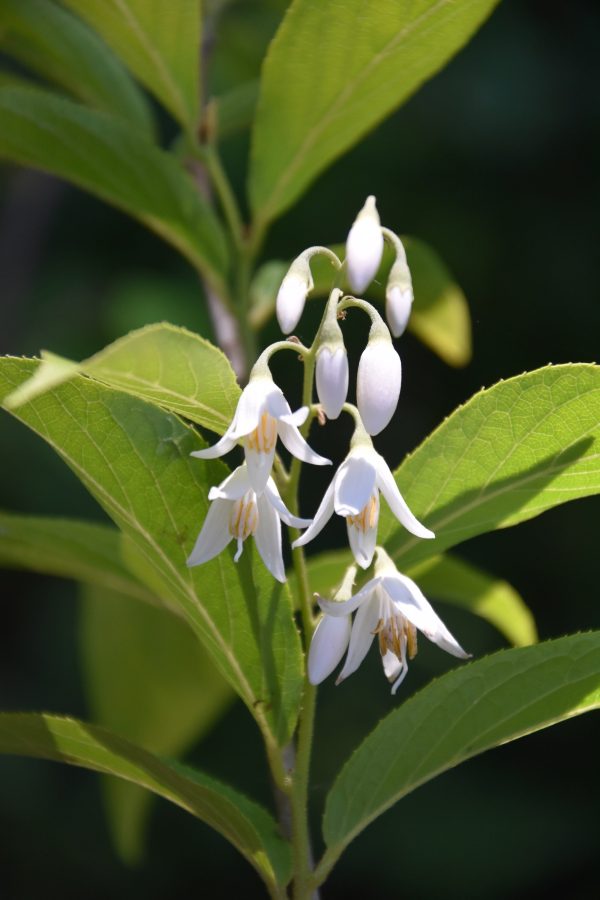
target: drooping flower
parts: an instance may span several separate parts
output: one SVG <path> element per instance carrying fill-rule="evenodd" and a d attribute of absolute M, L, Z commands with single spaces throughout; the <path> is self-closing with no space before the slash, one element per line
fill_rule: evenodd
<path fill-rule="evenodd" d="M 392 334 L 397 338 L 403 334 L 407 327 L 412 309 L 413 299 L 413 294 L 412 287 L 403 289 L 396 285 L 388 285 L 386 292 L 386 317 Z"/>
<path fill-rule="evenodd" d="M 363 568 L 367 568 L 372 560 L 377 540 L 377 532 L 381 491 L 392 512 L 411 533 L 420 538 L 434 538 L 435 534 L 422 525 L 411 512 L 403 498 L 384 458 L 369 444 L 362 442 L 352 448 L 336 472 L 310 525 L 300 538 L 294 542 L 293 547 L 303 546 L 318 535 L 334 512 L 346 518 L 349 542 L 356 561 Z"/>
<path fill-rule="evenodd" d="M 245 457 L 248 468 L 251 486 L 258 495 L 264 490 L 272 468 L 276 442 L 278 435 L 289 452 L 305 462 L 317 465 L 330 465 L 331 461 L 313 451 L 299 432 L 298 426 L 303 424 L 308 414 L 308 407 L 302 407 L 293 413 L 281 390 L 273 381 L 270 375 L 260 374 L 252 377 L 242 392 L 231 424 L 221 439 L 212 447 L 192 452 L 192 456 L 204 459 L 220 457 L 230 451 L 240 439 L 244 438 Z"/>
<path fill-rule="evenodd" d="M 278 581 L 285 582 L 285 572 L 282 554 L 281 521 L 295 528 L 305 528 L 310 521 L 293 516 L 283 502 L 272 478 L 268 478 L 263 492 L 259 494 L 252 488 L 248 466 L 244 464 L 235 469 L 221 484 L 211 489 L 208 496 L 211 505 L 194 547 L 186 563 L 191 567 L 207 562 L 219 554 L 233 538 L 237 541 L 237 551 L 233 559 L 237 562 L 243 550 L 243 543 L 251 534 L 265 565 Z"/>
<path fill-rule="evenodd" d="M 316 363 L 316 386 L 319 400 L 328 418 L 333 420 L 338 418 L 347 397 L 349 377 L 348 357 L 343 343 L 336 346 L 322 345 L 318 351 Z"/>
<path fill-rule="evenodd" d="M 350 613 L 344 616 L 323 615 L 319 621 L 312 637 L 308 655 L 307 668 L 310 683 L 315 685 L 320 683 L 331 674 L 334 669 L 339 663 L 349 643 L 351 631 L 352 619 Z M 344 601 L 351 598 L 357 569 L 352 565 L 347 571 L 341 584 L 334 596 L 336 602 Z"/>
<path fill-rule="evenodd" d="M 396 409 L 400 394 L 402 370 L 400 357 L 393 346 L 388 331 L 387 335 L 371 337 L 360 358 L 357 375 L 357 405 L 366 430 L 371 435 L 379 434 L 389 423 Z"/>
<path fill-rule="evenodd" d="M 321 629 L 321 637 L 313 654 L 313 664 L 308 676 L 314 684 L 324 679 L 340 661 L 347 647 L 348 651 L 345 663 L 336 681 L 338 685 L 360 666 L 377 634 L 384 671 L 394 694 L 407 673 L 409 660 L 415 657 L 417 650 L 417 630 L 421 631 L 428 639 L 456 657 L 465 659 L 470 656 L 460 646 L 435 612 L 415 582 L 398 571 L 386 552 L 378 547 L 375 575 L 364 587 L 348 600 L 327 600 L 319 597 L 319 604 L 325 615 L 314 635 Z M 348 640 L 344 646 L 343 635 L 348 633 L 348 616 L 356 611 Z M 342 623 L 337 629 L 330 623 L 322 624 L 331 618 L 341 619 Z M 325 637 L 334 637 L 333 646 L 325 647 Z"/>
<path fill-rule="evenodd" d="M 294 330 L 300 319 L 305 305 L 307 295 L 314 286 L 308 258 L 304 253 L 293 262 L 283 280 L 276 297 L 276 314 L 281 329 L 284 334 L 289 334 Z"/>
<path fill-rule="evenodd" d="M 348 279 L 353 290 L 359 294 L 363 292 L 373 279 L 379 267 L 382 258 L 384 242 L 374 196 L 369 196 L 352 226 L 347 239 L 346 250 L 346 258 Z"/>

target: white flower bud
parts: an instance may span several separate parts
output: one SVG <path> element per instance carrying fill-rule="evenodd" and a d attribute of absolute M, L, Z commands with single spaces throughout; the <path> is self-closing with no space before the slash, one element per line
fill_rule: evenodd
<path fill-rule="evenodd" d="M 349 371 L 347 354 L 343 344 L 333 345 L 333 346 L 325 344 L 319 349 L 316 364 L 316 383 L 318 398 L 326 414 L 329 419 L 337 419 L 346 400 L 349 380 Z"/>
<path fill-rule="evenodd" d="M 308 260 L 301 255 L 292 264 L 283 280 L 278 292 L 276 303 L 276 314 L 281 329 L 284 334 L 290 334 L 295 328 L 302 314 L 308 292 L 312 289 L 314 285 Z"/>
<path fill-rule="evenodd" d="M 384 242 L 374 196 L 369 196 L 357 217 L 349 233 L 346 246 L 346 257 L 348 277 L 352 289 L 357 293 L 362 293 L 373 279 L 381 262 Z"/>
<path fill-rule="evenodd" d="M 366 430 L 371 436 L 381 432 L 391 420 L 398 403 L 401 385 L 401 361 L 389 338 L 378 337 L 370 340 L 360 358 L 357 376 L 357 405 Z"/>
<path fill-rule="evenodd" d="M 406 329 L 410 317 L 413 300 L 413 295 L 412 286 L 403 290 L 399 285 L 392 285 L 388 284 L 386 291 L 386 318 L 391 331 L 395 338 L 400 337 Z"/>

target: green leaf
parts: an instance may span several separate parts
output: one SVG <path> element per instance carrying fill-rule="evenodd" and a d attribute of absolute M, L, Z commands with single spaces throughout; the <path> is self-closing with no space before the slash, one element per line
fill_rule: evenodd
<path fill-rule="evenodd" d="M 407 236 L 402 238 L 413 280 L 414 301 L 408 329 L 448 364 L 457 367 L 466 365 L 471 360 L 472 350 L 469 308 L 464 294 L 437 253 L 423 241 Z M 289 264 L 278 261 L 269 261 L 258 270 L 251 287 L 251 320 L 255 328 L 261 328 L 275 313 L 275 303 L 278 290 Z M 328 295 L 334 285 L 336 276 L 329 261 L 318 255 L 310 262 L 315 283 L 310 298 L 320 298 Z M 368 298 L 385 307 L 385 288 L 394 253 L 386 246 L 381 266 L 367 293 Z M 345 255 L 344 245 L 336 245 L 331 248 L 342 260 Z M 341 288 L 352 293 L 347 279 L 342 279 Z"/>
<path fill-rule="evenodd" d="M 526 648 L 505 650 L 455 670 L 432 683 L 385 718 L 358 748 L 342 769 L 327 799 L 324 820 L 324 835 L 328 848 L 322 870 L 323 875 L 350 841 L 374 819 L 411 791 L 437 775 L 486 750 L 599 707 L 600 703 L 600 632 L 572 636 Z"/>
<path fill-rule="evenodd" d="M 118 340 L 79 365 L 43 350 L 41 362 L 32 377 L 4 400 L 6 409 L 14 409 L 66 381 L 79 373 L 86 374 L 107 385 L 156 404 L 219 433 L 224 433 L 233 418 L 240 391 L 233 369 L 223 352 L 208 341 L 185 329 L 164 322 L 139 329 Z"/>
<path fill-rule="evenodd" d="M 145 586 L 133 576 L 121 559 L 121 536 L 115 528 L 84 521 L 46 517 L 24 516 L 0 512 L 0 567 L 22 569 L 66 578 L 120 592 L 124 595 L 151 603 L 158 602 Z"/>
<path fill-rule="evenodd" d="M 366 8 L 363 0 L 346 0 L 341 4 L 320 3 L 315 0 L 294 0 L 270 47 L 263 68 L 259 101 L 253 137 L 249 188 L 250 200 L 260 228 L 289 207 L 327 166 L 400 105 L 462 47 L 494 8 L 497 0 L 467 0 L 458 4 L 447 0 L 415 0 L 411 3 L 383 0 Z"/>
<path fill-rule="evenodd" d="M 419 541 L 400 526 L 383 504 L 379 540 L 402 567 L 432 556 L 478 534 L 518 524 L 562 503 L 600 493 L 600 368 L 587 363 L 547 367 L 509 379 L 479 393 L 445 420 L 396 471 L 396 480 L 412 512 L 437 534 L 435 540 Z"/>
<path fill-rule="evenodd" d="M 291 865 L 289 847 L 278 835 L 276 823 L 264 809 L 238 792 L 201 772 L 163 760 L 107 730 L 75 720 L 46 714 L 28 714 L 2 713 L 0 717 L 0 752 L 63 762 L 119 777 L 149 790 L 186 810 L 218 831 L 238 849 L 271 887 L 285 884 L 289 879 Z"/>
<path fill-rule="evenodd" d="M 136 128 L 131 128 L 109 115 L 57 97 L 44 90 L 13 87 L 0 89 L 0 156 L 20 164 L 44 170 L 70 181 L 129 213 L 170 243 L 217 285 L 221 285 L 226 272 L 228 255 L 226 241 L 221 225 L 188 176 L 173 157 L 150 142 Z"/>
<path fill-rule="evenodd" d="M 452 555 L 446 554 L 409 568 L 408 575 L 418 583 L 421 589 L 429 599 L 451 603 L 479 616 L 495 626 L 513 646 L 525 646 L 537 642 L 537 633 L 533 616 L 521 597 L 511 585 Z"/>
<path fill-rule="evenodd" d="M 253 120 L 257 104 L 259 88 L 258 81 L 253 80 L 239 85 L 211 101 L 215 104 L 217 121 L 217 137 L 219 141 L 225 139 L 249 128 Z"/>
<path fill-rule="evenodd" d="M 125 393 L 118 392 L 78 375 L 69 382 L 19 408 L 17 417 L 45 439 L 62 457 L 146 560 L 146 572 L 152 590 L 176 606 L 203 642 L 220 671 L 246 703 L 268 740 L 286 743 L 294 729 L 302 687 L 302 657 L 298 634 L 293 621 L 289 593 L 267 572 L 250 542 L 238 565 L 233 563 L 231 547 L 207 564 L 189 570 L 185 564 L 208 509 L 208 487 L 222 481 L 229 471 L 222 463 L 190 459 L 190 452 L 206 445 L 197 434 L 175 416 Z M 35 364 L 30 360 L 5 359 L 0 361 L 0 396 L 5 396 L 31 375 Z"/>
<path fill-rule="evenodd" d="M 102 587 L 85 587 L 82 591 L 82 607 L 80 641 L 88 700 L 94 721 L 160 756 L 178 757 L 205 734 L 229 706 L 234 696 L 229 686 L 218 673 L 189 628 L 167 612 L 130 599 L 126 596 Z M 108 777 L 104 782 L 104 794 L 113 837 L 120 854 L 127 862 L 134 863 L 141 859 L 152 795 L 137 785 Z"/>
<path fill-rule="evenodd" d="M 61 0 L 101 35 L 136 76 L 164 105 L 182 125 L 192 131 L 198 119 L 199 103 L 201 27 L 199 0 L 179 0 L 167 3 L 162 0 Z"/>
<path fill-rule="evenodd" d="M 143 94 L 122 65 L 102 40 L 78 19 L 53 2 L 46 0 L 2 0 L 0 7 L 0 45 L 4 53 L 16 59 L 35 72 L 60 86 L 89 105 L 116 115 L 152 135 L 153 125 L 149 106 Z"/>

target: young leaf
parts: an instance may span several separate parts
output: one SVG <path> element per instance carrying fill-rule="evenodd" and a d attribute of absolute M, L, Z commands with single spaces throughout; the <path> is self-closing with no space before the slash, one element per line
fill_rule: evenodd
<path fill-rule="evenodd" d="M 20 164 L 48 171 L 71 182 L 131 214 L 174 246 L 216 285 L 222 285 L 227 267 L 228 254 L 225 236 L 217 218 L 173 157 L 153 144 L 139 132 L 109 115 L 54 96 L 50 92 L 31 88 L 8 87 L 0 89 L 0 156 Z"/>
<path fill-rule="evenodd" d="M 455 670 L 432 683 L 382 720 L 345 764 L 327 798 L 324 820 L 324 836 L 328 848 L 319 873 L 323 878 L 343 850 L 370 822 L 415 788 L 476 754 L 591 710 L 600 707 L 600 632 L 571 636 L 525 648 L 505 650 Z"/>
<path fill-rule="evenodd" d="M 234 696 L 229 686 L 218 673 L 189 628 L 170 614 L 103 587 L 82 587 L 80 642 L 88 701 L 94 721 L 160 756 L 178 757 L 206 733 L 229 706 Z M 108 815 L 114 841 L 122 857 L 130 863 L 139 861 L 142 855 L 147 821 L 153 795 L 137 785 L 108 777 L 103 785 Z"/>
<path fill-rule="evenodd" d="M 145 97 L 119 61 L 100 38 L 77 18 L 53 2 L 46 0 L 2 0 L 0 7 L 0 45 L 4 53 L 14 58 L 45 78 L 59 85 L 89 105 L 113 114 L 151 135 L 153 130 L 151 112 Z"/>
<path fill-rule="evenodd" d="M 156 96 L 181 124 L 189 130 L 193 129 L 198 120 L 199 102 L 201 26 L 199 0 L 179 0 L 167 3 L 162 0 L 61 0 L 97 31 L 146 87 Z"/>
<path fill-rule="evenodd" d="M 438 553 L 478 534 L 516 524 L 564 502 L 600 493 L 600 367 L 589 364 L 550 366 L 501 382 L 477 394 L 442 423 L 398 469 L 395 476 L 408 506 L 437 535 L 435 541 L 420 541 L 401 528 L 388 511 L 382 509 L 379 538 L 402 568 Z"/>
<path fill-rule="evenodd" d="M 233 789 L 196 770 L 165 761 L 107 730 L 75 720 L 46 714 L 2 713 L 0 717 L 0 753 L 34 757 L 63 762 L 119 777 L 149 790 L 186 810 L 218 831 L 242 853 L 268 885 L 274 896 L 279 896 L 275 888 L 286 884 L 290 876 L 291 864 L 289 846 L 279 837 L 276 824 L 266 810 Z"/>
<path fill-rule="evenodd" d="M 366 8 L 363 0 L 346 0 L 341 4 L 317 3 L 312 0 L 294 0 L 270 47 L 263 68 L 259 101 L 253 136 L 249 192 L 259 229 L 286 209 L 328 165 L 401 104 L 461 48 L 494 8 L 498 0 L 470 0 L 458 4 L 443 0 L 417 0 L 411 3 L 383 0 Z"/>
<path fill-rule="evenodd" d="M 141 582 L 134 577 L 122 561 L 121 554 L 121 537 L 118 531 L 111 527 L 84 521 L 45 517 L 23 516 L 0 512 L 0 567 L 22 569 L 68 578 L 119 592 L 127 597 L 155 604 L 159 602 Z"/>
<path fill-rule="evenodd" d="M 199 436 L 175 416 L 125 393 L 118 392 L 78 375 L 69 382 L 21 407 L 16 416 L 45 439 L 62 457 L 146 560 L 146 571 L 153 591 L 176 606 L 203 642 L 221 673 L 241 696 L 269 741 L 286 743 L 294 729 L 302 686 L 302 653 L 287 591 L 269 575 L 250 543 L 236 566 L 228 549 L 211 562 L 189 570 L 185 563 L 207 512 L 209 487 L 222 481 L 229 471 L 222 463 L 190 460 L 190 452 L 205 445 Z M 6 395 L 32 374 L 35 362 L 6 358 L 0 361 L 0 396 Z"/>

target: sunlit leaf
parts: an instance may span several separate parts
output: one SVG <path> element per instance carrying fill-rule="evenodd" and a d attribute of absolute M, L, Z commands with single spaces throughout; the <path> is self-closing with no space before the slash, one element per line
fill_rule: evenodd
<path fill-rule="evenodd" d="M 46 0 L 3 0 L 0 4 L 0 46 L 3 52 L 90 105 L 119 116 L 131 125 L 135 125 L 147 132 L 152 132 L 152 117 L 145 97 L 119 61 L 103 41 L 81 21 L 54 2 Z"/>
<path fill-rule="evenodd" d="M 276 823 L 264 809 L 238 792 L 197 770 L 167 762 L 107 730 L 75 720 L 46 714 L 2 713 L 0 717 L 0 753 L 35 757 L 68 763 L 119 777 L 147 789 L 177 805 L 216 829 L 244 855 L 268 884 L 286 884 L 290 874 L 290 848 L 278 835 Z"/>
<path fill-rule="evenodd" d="M 328 165 L 401 104 L 459 50 L 494 8 L 497 0 L 468 0 L 459 4 L 445 0 L 416 0 L 410 3 L 385 0 L 365 6 L 363 0 L 346 0 L 341 4 L 322 3 L 315 0 L 294 0 L 270 47 L 263 68 L 260 95 L 254 131 L 249 188 L 250 199 L 260 227 L 284 211 Z"/>
<path fill-rule="evenodd" d="M 407 794 L 435 776 L 484 751 L 596 708 L 600 707 L 600 632 L 562 638 L 530 647 L 506 650 L 462 667 L 436 680 L 383 719 L 344 765 L 327 799 L 324 820 L 324 836 L 329 848 L 320 872 L 324 875 L 350 841 L 374 819 Z"/>

